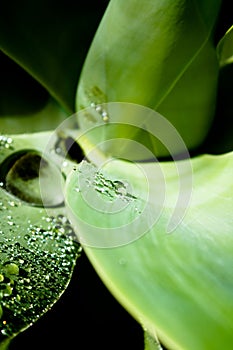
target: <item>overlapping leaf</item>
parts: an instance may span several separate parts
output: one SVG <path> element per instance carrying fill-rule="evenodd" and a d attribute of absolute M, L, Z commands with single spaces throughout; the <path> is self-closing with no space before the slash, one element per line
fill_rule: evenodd
<path fill-rule="evenodd" d="M 1 3 L 0 8 L 0 49 L 21 66 L 46 88 L 49 92 L 63 107 L 69 113 L 73 112 L 74 108 L 74 100 L 77 81 L 80 71 L 94 31 L 97 26 L 105 6 L 105 1 L 99 2 L 97 6 L 87 1 L 83 4 L 71 2 L 68 3 L 63 1 L 55 4 L 52 0 L 44 2 L 38 1 L 20 3 L 16 1 L 9 3 Z"/>
<path fill-rule="evenodd" d="M 220 156 L 201 156 L 192 160 L 193 174 L 193 185 L 191 201 L 184 218 L 172 233 L 167 234 L 167 226 L 176 203 L 179 190 L 177 186 L 177 176 L 173 163 L 149 164 L 140 165 L 145 169 L 140 178 L 137 165 L 121 161 L 110 162 L 105 169 L 105 181 L 126 181 L 131 184 L 132 195 L 143 200 L 148 197 L 143 174 L 149 174 L 152 193 L 156 194 L 161 186 L 157 179 L 155 168 L 160 166 L 166 179 L 166 198 L 160 217 L 151 225 L 153 215 L 157 219 L 158 199 L 156 195 L 149 196 L 149 207 L 145 213 L 138 211 L 135 215 L 135 201 L 128 202 L 127 206 L 115 215 L 110 213 L 112 208 L 107 190 L 98 188 L 96 178 L 91 171 L 86 173 L 87 184 L 77 190 L 79 182 L 79 171 L 74 172 L 69 179 L 67 187 L 67 204 L 70 211 L 70 218 L 84 243 L 84 249 L 97 271 L 112 293 L 135 318 L 153 335 L 155 331 L 163 342 L 171 349 L 220 349 L 218 348 L 231 349 L 232 343 L 233 306 L 232 299 L 233 233 L 232 229 L 233 193 L 232 179 L 233 153 Z M 111 247 L 112 236 L 117 233 L 129 239 L 128 244 Z M 138 216 L 140 221 L 147 220 L 148 228 L 141 237 L 137 231 L 143 227 L 135 221 Z M 85 195 L 87 187 L 97 194 L 89 199 Z M 106 206 L 97 204 L 98 195 L 110 205 Z M 107 230 L 104 245 L 99 227 Z M 95 241 L 89 241 L 89 230 L 96 234 Z M 89 242 L 102 242 L 102 247 Z M 138 239 L 131 241 L 135 232 Z"/>
<path fill-rule="evenodd" d="M 0 232 L 0 244 L 1 248 L 0 257 L 0 348 L 4 349 L 10 339 L 33 324 L 58 300 L 66 288 L 72 276 L 73 269 L 80 254 L 80 246 L 75 238 L 72 228 L 66 216 L 62 194 L 59 190 L 64 182 L 62 174 L 56 165 L 44 158 L 43 153 L 46 144 L 52 132 L 44 133 L 28 134 L 8 136 L 0 135 L 0 217 L 1 221 Z M 41 198 L 40 182 L 42 178 L 46 187 L 46 197 Z M 42 173 L 39 181 L 40 169 Z"/>
<path fill-rule="evenodd" d="M 109 5 L 95 36 L 85 61 L 78 86 L 77 97 L 77 109 L 97 105 L 101 103 L 113 101 L 135 103 L 147 106 L 159 112 L 171 122 L 183 138 L 189 149 L 199 146 L 208 132 L 213 116 L 215 105 L 218 70 L 217 58 L 212 38 L 213 29 L 220 7 L 221 1 L 185 1 L 181 0 L 173 1 L 154 1 L 140 2 L 133 0 L 127 2 L 112 0 Z M 156 155 L 163 156 L 168 154 L 161 145 Z M 190 123 L 192 123 L 192 132 L 190 132 Z"/>

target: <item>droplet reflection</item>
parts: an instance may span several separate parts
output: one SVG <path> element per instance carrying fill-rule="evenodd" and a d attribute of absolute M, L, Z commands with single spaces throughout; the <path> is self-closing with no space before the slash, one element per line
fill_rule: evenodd
<path fill-rule="evenodd" d="M 64 200 L 62 188 L 64 180 L 60 171 L 56 165 L 41 156 L 41 154 L 35 151 L 28 151 L 26 150 L 11 154 L 0 166 L 0 180 L 4 189 L 15 197 L 33 206 L 52 207 L 62 205 Z M 12 205 L 14 205 L 14 201 L 12 201 Z"/>

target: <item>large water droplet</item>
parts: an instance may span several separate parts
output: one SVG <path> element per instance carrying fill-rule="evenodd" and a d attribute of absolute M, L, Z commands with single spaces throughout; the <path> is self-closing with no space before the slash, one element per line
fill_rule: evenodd
<path fill-rule="evenodd" d="M 35 206 L 43 206 L 48 207 L 61 205 L 64 201 L 62 188 L 64 180 L 60 171 L 57 166 L 50 161 L 41 156 L 41 154 L 35 151 L 28 151 L 26 150 L 14 153 L 10 156 L 1 164 L 0 171 L 0 179 L 6 191 L 23 201 Z M 14 203 L 13 199 L 11 203 Z"/>
<path fill-rule="evenodd" d="M 65 159 L 69 159 L 73 161 L 78 162 L 82 161 L 84 157 L 84 154 L 82 149 L 78 143 L 76 142 L 74 138 L 64 132 L 60 130 L 56 133 L 58 138 L 54 146 L 55 152 L 58 155 L 64 158 Z"/>

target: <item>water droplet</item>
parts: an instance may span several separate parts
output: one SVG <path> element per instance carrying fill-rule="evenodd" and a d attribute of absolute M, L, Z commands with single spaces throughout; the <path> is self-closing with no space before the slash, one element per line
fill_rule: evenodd
<path fill-rule="evenodd" d="M 12 150 L 14 149 L 13 144 L 13 139 L 10 137 L 4 135 L 0 135 L 0 150 L 3 149 L 8 149 Z"/>
<path fill-rule="evenodd" d="M 75 192 L 79 192 L 87 187 L 91 187 L 95 189 L 95 191 L 104 196 L 106 200 L 113 201 L 119 199 L 125 202 L 131 202 L 138 199 L 133 195 L 129 191 L 129 184 L 124 182 L 120 180 L 114 180 L 105 177 L 104 173 L 98 170 L 96 166 L 86 161 L 82 161 L 79 166 L 78 170 L 80 174 L 79 179 L 79 185 L 75 187 Z"/>
<path fill-rule="evenodd" d="M 119 180 L 113 182 L 116 189 L 116 193 L 118 193 L 118 194 L 123 196 L 127 195 L 127 186 L 121 181 L 117 181 Z"/>
<path fill-rule="evenodd" d="M 102 118 L 104 122 L 109 122 L 109 117 L 107 112 L 106 111 L 102 111 Z"/>
<path fill-rule="evenodd" d="M 33 208 L 32 210 L 38 210 L 38 215 L 25 220 L 19 216 L 18 212 L 24 204 L 16 199 L 13 201 L 15 205 L 9 199 L 9 195 L 4 190 L 0 189 L 0 217 L 2 234 L 0 237 L 0 241 L 2 253 L 0 256 L 0 317 L 2 322 L 0 324 L 0 342 L 6 337 L 13 335 L 36 321 L 58 298 L 63 291 L 70 277 L 76 259 L 80 254 L 82 250 L 79 244 L 68 219 L 62 212 L 58 215 L 48 215 L 47 210 Z M 25 205 L 26 218 L 29 212 L 28 211 L 29 207 Z M 15 225 L 8 224 L 10 221 Z M 37 221 L 40 216 L 39 222 Z"/>
<path fill-rule="evenodd" d="M 4 160 L 0 168 L 0 172 L 2 179 L 4 189 L 17 198 L 34 206 L 49 207 L 56 206 L 62 204 L 64 200 L 63 195 L 62 188 L 64 181 L 63 177 L 58 167 L 50 161 L 42 157 L 40 153 L 33 151 L 21 151 L 13 154 Z M 9 204 L 13 206 L 17 205 L 15 201 L 11 200 Z"/>
<path fill-rule="evenodd" d="M 54 148 L 51 148 L 50 153 L 54 153 L 54 152 L 61 157 L 65 159 L 69 159 L 78 163 L 83 159 L 84 155 L 82 148 L 80 146 L 74 137 L 73 132 L 71 137 L 67 128 L 66 131 L 62 130 L 58 130 L 57 133 L 57 140 L 54 146 Z M 64 167 L 68 166 L 68 161 L 64 161 L 63 166 Z"/>
<path fill-rule="evenodd" d="M 100 105 L 97 105 L 95 108 L 95 109 L 99 114 L 101 112 L 102 114 L 102 109 Z"/>
<path fill-rule="evenodd" d="M 12 207 L 17 207 L 18 205 L 19 204 L 11 200 L 7 202 L 9 203 L 8 204 Z"/>
<path fill-rule="evenodd" d="M 12 288 L 8 285 L 6 285 L 4 290 L 3 291 L 3 296 L 7 297 L 11 295 L 12 293 Z"/>
<path fill-rule="evenodd" d="M 119 264 L 123 266 L 126 265 L 127 261 L 125 258 L 121 258 L 119 261 Z"/>
<path fill-rule="evenodd" d="M 101 118 L 103 122 L 107 123 L 109 120 L 109 116 L 108 112 L 103 105 L 107 102 L 107 98 L 103 91 L 99 88 L 99 87 L 95 86 L 90 89 L 84 89 L 85 91 L 85 96 L 87 101 L 87 105 L 89 105 Z M 84 117 L 89 121 L 93 123 L 99 122 L 97 121 L 94 115 L 92 115 L 89 111 L 89 114 L 86 110 L 84 113 Z"/>
<path fill-rule="evenodd" d="M 56 147 L 55 150 L 56 153 L 60 155 L 62 155 L 63 151 L 62 153 L 62 148 L 60 147 Z"/>
<path fill-rule="evenodd" d="M 18 265 L 17 265 L 14 263 L 8 263 L 10 264 L 6 264 L 4 267 L 4 271 L 8 274 L 13 275 L 18 275 L 19 273 L 19 269 Z"/>

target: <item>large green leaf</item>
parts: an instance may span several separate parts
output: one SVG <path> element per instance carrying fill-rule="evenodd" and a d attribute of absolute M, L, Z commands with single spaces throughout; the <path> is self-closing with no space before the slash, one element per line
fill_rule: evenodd
<path fill-rule="evenodd" d="M 233 341 L 233 304 L 232 300 L 233 282 L 232 277 L 233 255 L 233 231 L 232 227 L 233 193 L 232 179 L 233 153 L 218 156 L 203 155 L 196 158 L 176 162 L 156 163 L 133 163 L 110 158 L 101 168 L 85 161 L 80 164 L 76 171 L 72 172 L 67 182 L 66 196 L 70 219 L 73 224 L 86 253 L 98 273 L 115 297 L 152 336 L 156 332 L 163 343 L 172 349 L 231 349 Z M 168 235 L 168 227 L 176 207 L 183 211 L 183 218 L 177 221 Z M 184 200 L 179 200 L 181 191 L 184 195 L 191 194 L 189 204 L 184 206 Z M 161 192 L 165 192 L 166 196 L 161 196 Z M 152 342 L 147 342 L 149 349 Z M 181 180 L 185 180 L 180 188 Z"/>
<path fill-rule="evenodd" d="M 48 93 L 40 84 L 23 69 L 12 60 L 0 51 L 0 70 L 1 74 L 0 85 L 0 132 L 4 134 L 9 134 L 29 133 L 55 129 L 63 120 L 67 118 L 68 114 Z"/>
<path fill-rule="evenodd" d="M 44 1 L 37 0 L 32 2 L 26 1 L 20 2 L 16 1 L 0 3 L 0 49 L 14 60 L 28 72 L 46 88 L 50 93 L 70 114 L 74 109 L 74 101 L 77 82 L 82 65 L 91 40 L 94 32 L 97 26 L 107 1 L 99 1 L 97 5 L 86 1 L 82 4 L 69 1 L 68 3 L 64 1 L 54 3 L 54 0 Z"/>
<path fill-rule="evenodd" d="M 74 267 L 81 251 L 78 243 L 66 214 L 62 189 L 65 173 L 62 175 L 58 166 L 53 160 L 46 158 L 43 154 L 45 147 L 52 133 L 44 132 L 45 133 L 14 135 L 10 136 L 0 135 L 0 260 L 0 348 L 5 349 L 9 344 L 10 339 L 29 327 L 51 308 L 60 297 L 66 288 L 71 278 Z M 40 186 L 45 186 L 47 192 L 40 191 Z"/>
<path fill-rule="evenodd" d="M 98 104 L 112 101 L 136 103 L 155 109 L 167 118 L 179 132 L 189 149 L 197 147 L 203 140 L 207 133 L 214 114 L 218 73 L 218 62 L 212 38 L 213 29 L 217 18 L 221 2 L 220 0 L 201 0 L 189 1 L 185 0 L 141 1 L 134 0 L 124 1 L 111 0 L 97 31 L 85 61 L 78 86 L 77 95 L 77 110 L 88 107 L 98 108 Z M 162 156 L 167 155 L 166 151 L 161 145 L 156 154 Z"/>

